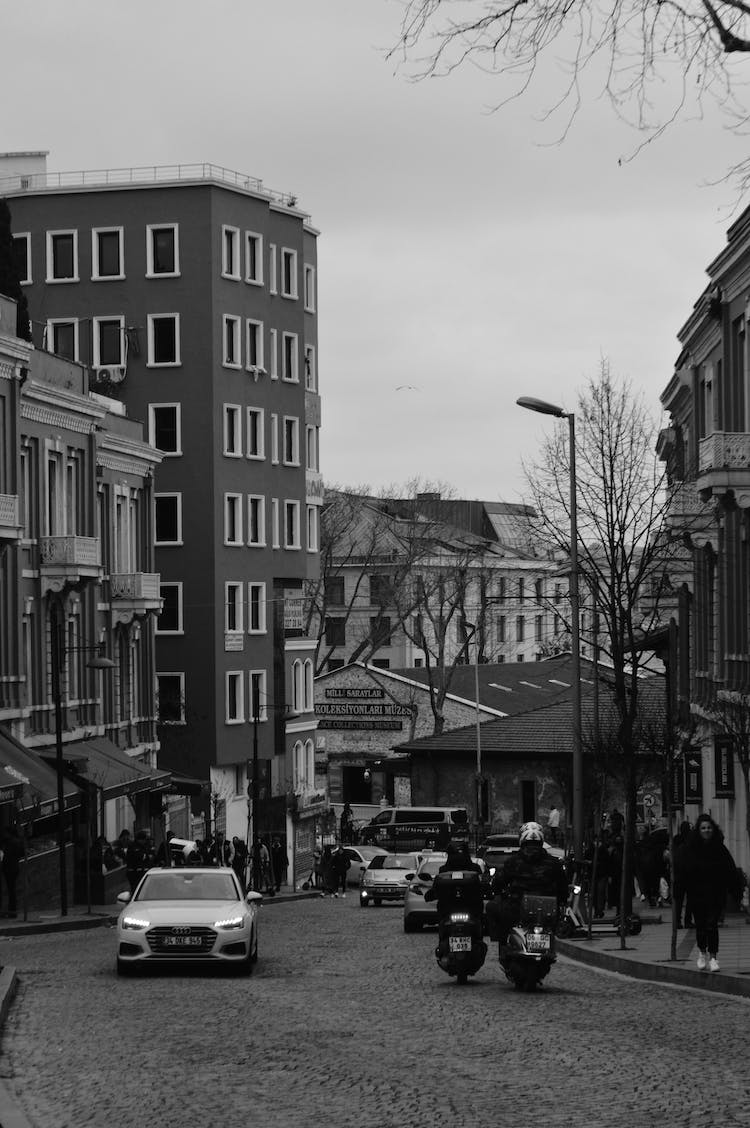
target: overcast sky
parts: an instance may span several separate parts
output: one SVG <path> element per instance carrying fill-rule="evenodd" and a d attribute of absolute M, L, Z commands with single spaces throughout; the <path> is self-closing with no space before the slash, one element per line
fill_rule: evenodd
<path fill-rule="evenodd" d="M 638 142 L 601 100 L 590 99 L 562 145 L 541 121 L 546 88 L 493 114 L 487 109 L 499 100 L 497 80 L 470 67 L 445 79 L 410 83 L 384 55 L 398 37 L 401 9 L 395 0 L 109 0 L 28 0 L 5 7 L 0 22 L 3 39 L 3 89 L 13 92 L 0 129 L 3 151 L 46 149 L 50 171 L 209 162 L 262 178 L 268 187 L 295 194 L 319 231 L 319 359 L 323 417 L 321 465 L 326 481 L 380 489 L 416 478 L 447 484 L 460 496 L 519 501 L 525 492 L 521 465 L 553 422 L 515 407 L 518 395 L 535 395 L 573 409 L 577 392 L 606 355 L 615 374 L 644 389 L 655 415 L 678 353 L 677 333 L 705 285 L 707 264 L 724 245 L 726 228 L 737 214 L 737 200 L 727 183 L 716 183 L 743 145 L 712 118 L 679 125 L 632 161 L 620 162 Z"/>

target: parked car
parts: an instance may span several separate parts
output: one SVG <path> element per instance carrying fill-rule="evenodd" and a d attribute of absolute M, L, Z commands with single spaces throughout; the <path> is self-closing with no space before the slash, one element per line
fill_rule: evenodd
<path fill-rule="evenodd" d="M 403 900 L 407 886 L 414 876 L 422 859 L 421 855 L 413 853 L 404 854 L 394 853 L 376 855 L 363 873 L 360 888 L 360 904 L 363 908 L 373 904 L 378 907 L 382 901 L 399 901 Z"/>
<path fill-rule="evenodd" d="M 435 876 L 447 860 L 447 853 L 435 852 L 423 859 L 413 879 L 409 884 L 405 893 L 403 925 L 404 932 L 419 931 L 425 925 L 437 925 L 437 902 L 424 900 L 424 895 L 431 886 Z M 482 867 L 484 877 L 486 870 L 483 860 L 475 856 L 471 859 Z"/>
<path fill-rule="evenodd" d="M 363 872 L 375 857 L 387 854 L 389 852 L 380 847 L 366 846 L 344 846 L 343 851 L 352 863 L 347 873 L 347 886 L 360 886 Z"/>
<path fill-rule="evenodd" d="M 129 974 L 138 968 L 166 963 L 224 965 L 249 974 L 258 958 L 258 909 L 263 897 L 255 891 L 244 894 L 234 871 L 228 868 L 184 867 L 148 869 L 132 895 L 122 892 L 117 899 L 122 907 L 117 923 L 117 974 Z"/>

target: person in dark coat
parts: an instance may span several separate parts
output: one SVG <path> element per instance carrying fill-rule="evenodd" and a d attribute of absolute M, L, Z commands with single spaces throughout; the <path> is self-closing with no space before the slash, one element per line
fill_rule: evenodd
<path fill-rule="evenodd" d="M 126 873 L 132 894 L 147 869 L 149 864 L 148 837 L 144 831 L 139 831 L 128 847 L 125 860 L 126 866 Z"/>
<path fill-rule="evenodd" d="M 286 884 L 289 863 L 289 859 L 284 845 L 278 835 L 272 839 L 271 848 L 271 862 L 276 891 L 279 892 L 282 884 Z"/>
<path fill-rule="evenodd" d="M 519 921 L 521 901 L 524 894 L 555 897 L 559 906 L 566 901 L 568 893 L 568 882 L 562 862 L 544 851 L 544 835 L 542 827 L 534 821 L 523 824 L 519 834 L 519 851 L 511 855 L 493 880 L 493 901 L 486 907 L 491 939 L 498 939 L 501 945 L 506 943 L 511 927 Z"/>
<path fill-rule="evenodd" d="M 6 889 L 7 899 L 7 913 L 9 917 L 15 918 L 17 914 L 16 887 L 20 869 L 20 863 L 23 856 L 23 845 L 20 839 L 15 824 L 7 828 L 2 844 L 3 855 L 1 864 L 3 877 Z"/>
<path fill-rule="evenodd" d="M 722 832 L 709 814 L 701 814 L 685 846 L 681 861 L 684 884 L 695 924 L 698 952 L 697 969 L 715 972 L 720 969 L 717 957 L 719 946 L 718 922 L 723 912 L 727 896 L 730 892 L 741 898 L 741 880 L 732 856 L 724 845 Z"/>
<path fill-rule="evenodd" d="M 334 896 L 341 892 L 342 898 L 346 896 L 347 873 L 351 865 L 350 859 L 343 849 L 342 845 L 338 844 L 331 857 L 331 865 L 334 881 Z"/>

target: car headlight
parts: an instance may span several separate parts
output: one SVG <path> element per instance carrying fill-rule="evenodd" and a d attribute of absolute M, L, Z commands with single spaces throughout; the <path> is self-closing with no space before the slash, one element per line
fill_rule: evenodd
<path fill-rule="evenodd" d="M 246 922 L 246 917 L 243 915 L 236 916 L 217 921 L 213 924 L 215 928 L 228 930 L 235 929 L 240 929 L 244 927 Z"/>
<path fill-rule="evenodd" d="M 122 919 L 122 928 L 127 929 L 142 930 L 148 928 L 150 924 L 148 920 L 131 916 L 127 916 Z"/>

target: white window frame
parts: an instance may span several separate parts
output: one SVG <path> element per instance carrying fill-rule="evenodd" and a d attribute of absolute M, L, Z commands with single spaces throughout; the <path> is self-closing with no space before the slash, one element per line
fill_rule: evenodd
<path fill-rule="evenodd" d="M 280 549 L 280 514 L 279 499 L 274 497 L 271 501 L 272 542 L 272 548 L 276 549 Z"/>
<path fill-rule="evenodd" d="M 253 689 L 253 682 L 257 679 L 258 687 L 258 694 L 259 698 L 257 711 L 259 723 L 267 720 L 268 716 L 267 699 L 267 671 L 264 669 L 250 669 L 248 673 L 249 696 L 248 701 L 249 711 L 249 720 L 253 721 L 255 717 L 255 705 Z"/>
<path fill-rule="evenodd" d="M 267 633 L 266 604 L 266 582 L 249 581 L 247 586 L 248 591 L 247 634 L 262 635 Z M 252 609 L 255 604 L 258 609 L 258 626 L 253 626 L 253 616 Z"/>
<path fill-rule="evenodd" d="M 31 242 L 31 232 L 13 232 L 13 241 L 24 239 L 26 244 L 26 277 L 18 280 L 22 286 L 33 284 L 32 269 Z"/>
<path fill-rule="evenodd" d="M 226 367 L 239 370 L 242 366 L 242 359 L 241 355 L 242 347 L 241 336 L 242 338 L 241 318 L 234 315 L 224 314 L 222 318 L 222 365 Z M 230 340 L 230 328 L 235 354 L 235 360 L 228 360 L 228 347 Z"/>
<path fill-rule="evenodd" d="M 263 260 L 264 254 L 264 242 L 262 234 L 252 231 L 245 231 L 245 280 L 247 284 L 262 286 L 264 278 Z M 251 274 L 250 267 L 253 256 L 250 249 L 253 244 L 255 248 L 254 256 L 256 268 L 256 274 Z"/>
<path fill-rule="evenodd" d="M 307 542 L 306 548 L 308 552 L 314 553 L 319 551 L 319 529 L 318 506 L 314 505 L 307 505 L 306 510 Z"/>
<path fill-rule="evenodd" d="M 221 251 L 222 263 L 222 277 L 232 280 L 241 281 L 241 248 L 240 239 L 241 233 L 239 228 L 228 225 L 222 225 L 222 247 Z M 231 246 L 231 262 L 229 262 L 230 256 L 228 251 Z"/>
<path fill-rule="evenodd" d="M 79 272 L 78 229 L 57 229 L 46 231 L 46 277 L 45 281 L 49 284 L 60 284 L 75 283 L 80 281 Z M 53 276 L 54 256 L 53 250 L 55 237 L 73 235 L 73 276 L 64 278 L 57 278 Z"/>
<path fill-rule="evenodd" d="M 303 667 L 301 659 L 295 659 L 292 665 L 291 677 L 292 689 L 292 711 L 297 714 L 303 712 L 302 704 L 303 700 Z"/>
<path fill-rule="evenodd" d="M 240 404 L 223 403 L 223 455 L 232 458 L 241 458 L 243 453 L 242 432 L 242 409 Z M 234 441 L 230 446 L 230 435 Z"/>
<path fill-rule="evenodd" d="M 243 521 L 243 497 L 241 493 L 224 493 L 224 506 L 223 510 L 224 524 L 224 545 L 228 547 L 240 547 L 244 544 Z M 229 540 L 229 529 L 230 523 L 229 519 L 230 507 L 234 510 L 235 539 Z"/>
<path fill-rule="evenodd" d="M 299 418 L 294 416 L 283 416 L 283 464 L 286 466 L 300 466 L 300 429 Z"/>
<path fill-rule="evenodd" d="M 317 382 L 316 351 L 315 346 L 310 344 L 304 344 L 305 389 L 312 392 L 317 392 Z"/>
<path fill-rule="evenodd" d="M 264 431 L 265 423 L 265 410 L 262 408 L 248 407 L 246 424 L 247 428 L 247 447 L 246 458 L 258 461 L 265 460 L 265 435 Z M 255 433 L 258 440 L 256 452 L 251 450 L 251 435 Z M 255 420 L 254 425 L 252 420 Z"/>
<path fill-rule="evenodd" d="M 282 380 L 291 383 L 299 383 L 299 342 L 298 333 L 282 332 Z M 289 352 L 289 356 L 291 360 L 291 373 L 287 371 L 287 341 L 292 342 L 292 346 Z"/>
<path fill-rule="evenodd" d="M 91 281 L 108 281 L 121 280 L 125 278 L 124 265 L 124 228 L 120 226 L 93 228 L 91 232 L 92 242 L 92 266 Z M 118 253 L 120 270 L 118 274 L 106 275 L 101 275 L 99 256 L 99 241 L 98 236 L 102 234 L 114 234 L 118 234 Z"/>
<path fill-rule="evenodd" d="M 102 367 L 104 363 L 101 359 L 100 348 L 100 337 L 99 326 L 105 322 L 118 322 L 120 329 L 120 356 L 117 362 L 106 362 L 108 366 L 123 367 L 125 363 L 125 319 L 123 315 L 112 315 L 108 316 L 97 316 L 92 319 L 93 339 L 93 368 Z"/>
<path fill-rule="evenodd" d="M 296 249 L 285 247 L 281 247 L 281 296 L 288 299 L 297 300 L 298 296 L 298 254 Z M 289 271 L 291 288 L 288 291 L 285 286 L 287 270 L 287 263 L 291 263 Z"/>
<path fill-rule="evenodd" d="M 175 630 L 165 630 L 159 628 L 159 617 L 157 616 L 155 622 L 155 634 L 162 636 L 175 636 L 184 634 L 183 603 L 183 581 L 169 581 L 167 582 L 160 582 L 160 593 L 162 588 L 169 587 L 177 590 L 178 625 Z"/>
<path fill-rule="evenodd" d="M 224 622 L 224 628 L 226 633 L 231 634 L 240 634 L 244 633 L 243 583 L 239 581 L 226 581 L 224 587 L 224 605 L 225 609 Z M 236 624 L 233 628 L 229 625 L 230 591 L 234 593 L 235 597 L 235 602 L 234 606 L 236 615 Z"/>
<path fill-rule="evenodd" d="M 160 720 L 160 724 L 177 725 L 184 725 L 186 711 L 185 707 L 186 703 L 185 686 L 185 673 L 182 671 L 165 671 L 157 670 L 156 677 L 157 699 L 159 692 L 159 678 L 164 677 L 178 678 L 180 687 L 179 694 L 180 716 L 179 720 Z"/>
<path fill-rule="evenodd" d="M 53 353 L 54 337 L 54 330 L 56 326 L 63 325 L 72 325 L 74 333 L 74 354 L 73 361 L 78 362 L 80 357 L 79 344 L 79 318 L 51 318 L 46 321 L 46 350 Z"/>
<path fill-rule="evenodd" d="M 312 712 L 314 708 L 314 669 L 312 660 L 308 658 L 304 663 L 303 686 L 303 700 L 304 712 Z"/>
<path fill-rule="evenodd" d="M 181 337 L 180 314 L 176 312 L 147 314 L 147 343 L 148 351 L 147 368 L 172 368 L 181 366 Z M 154 322 L 158 320 L 164 321 L 169 319 L 173 320 L 175 327 L 175 360 L 157 362 L 154 358 Z"/>
<path fill-rule="evenodd" d="M 316 294 L 315 290 L 316 278 L 316 268 L 310 264 L 304 264 L 304 308 L 306 312 L 314 313 L 316 308 Z"/>
<path fill-rule="evenodd" d="M 245 723 L 244 676 L 243 670 L 227 670 L 225 674 L 225 723 L 229 725 L 241 724 Z M 236 715 L 230 715 L 230 685 L 235 686 Z"/>
<path fill-rule="evenodd" d="M 247 517 L 248 523 L 247 544 L 251 547 L 266 547 L 266 522 L 265 495 L 248 494 L 247 501 Z M 256 540 L 250 539 L 254 524 L 257 525 L 259 536 Z M 255 512 L 255 520 L 253 515 Z"/>
<path fill-rule="evenodd" d="M 306 468 L 312 471 L 319 471 L 319 429 L 314 425 L 306 425 Z"/>
<path fill-rule="evenodd" d="M 177 457 L 182 456 L 181 415 L 181 404 L 177 402 L 167 402 L 163 403 L 149 403 L 148 410 L 149 444 L 156 447 L 156 431 L 155 412 L 159 409 L 174 409 L 175 413 L 176 447 L 175 451 L 162 451 L 165 458 Z"/>
<path fill-rule="evenodd" d="M 277 413 L 271 413 L 270 420 L 271 448 L 271 461 L 273 465 L 279 465 L 279 422 Z"/>
<path fill-rule="evenodd" d="M 275 243 L 269 243 L 269 292 L 273 295 L 277 295 L 277 256 L 276 254 L 277 248 Z"/>
<path fill-rule="evenodd" d="M 265 372 L 264 349 L 264 323 L 260 320 L 248 318 L 246 322 L 246 368 L 250 371 Z M 251 343 L 254 337 L 256 358 L 254 362 L 251 359 L 252 352 Z"/>
<path fill-rule="evenodd" d="M 156 500 L 171 497 L 176 498 L 177 504 L 177 535 L 175 540 L 171 541 L 161 541 L 157 539 L 156 518 L 156 514 L 154 510 L 154 546 L 174 546 L 183 544 L 182 502 L 182 493 L 177 491 L 161 491 L 154 494 L 154 502 L 156 506 Z"/>
<path fill-rule="evenodd" d="M 284 548 L 293 551 L 299 551 L 301 547 L 300 512 L 300 502 L 296 500 L 285 499 L 284 504 Z M 293 515 L 293 528 L 294 540 L 290 542 L 288 535 L 289 527 L 288 519 L 289 515 Z"/>
<path fill-rule="evenodd" d="M 271 328 L 269 331 L 270 370 L 270 378 L 273 380 L 278 380 L 279 373 L 278 364 L 278 332 L 276 328 Z"/>
<path fill-rule="evenodd" d="M 151 279 L 172 278 L 180 276 L 179 233 L 179 224 L 169 222 L 146 225 L 146 277 Z M 154 253 L 153 233 L 162 230 L 172 230 L 174 239 L 174 270 L 170 272 L 154 272 Z"/>

